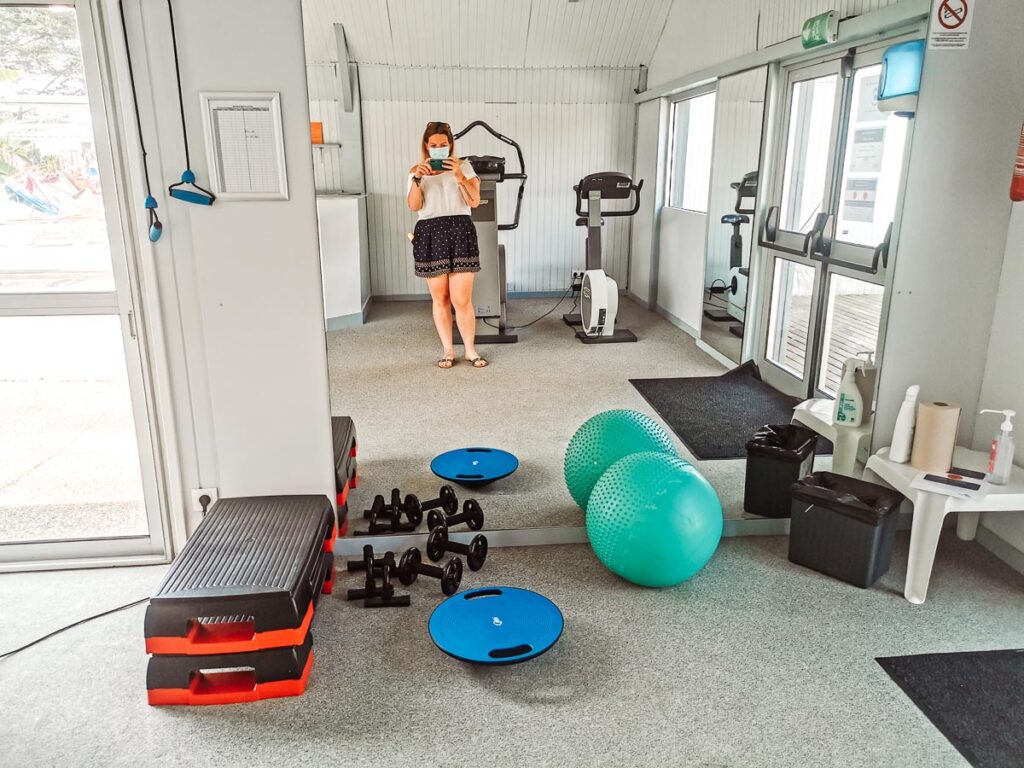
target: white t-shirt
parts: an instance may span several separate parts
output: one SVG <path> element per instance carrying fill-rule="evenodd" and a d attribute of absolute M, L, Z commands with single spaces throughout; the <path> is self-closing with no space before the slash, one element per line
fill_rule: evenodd
<path fill-rule="evenodd" d="M 451 172 L 445 172 L 440 174 L 422 177 L 421 188 L 424 198 L 424 205 L 418 212 L 418 219 L 423 220 L 446 216 L 465 215 L 471 215 L 471 208 L 464 200 L 459 190 L 455 175 Z M 461 168 L 463 173 L 467 179 L 477 177 L 471 165 L 467 160 L 460 160 Z M 409 174 L 407 193 L 411 190 L 413 183 L 413 175 Z"/>

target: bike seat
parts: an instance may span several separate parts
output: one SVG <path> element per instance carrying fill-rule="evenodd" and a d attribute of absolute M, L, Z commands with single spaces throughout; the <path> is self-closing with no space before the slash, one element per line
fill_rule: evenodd
<path fill-rule="evenodd" d="M 748 216 L 741 214 L 737 214 L 727 214 L 722 216 L 721 223 L 735 225 L 749 223 L 750 221 Z"/>

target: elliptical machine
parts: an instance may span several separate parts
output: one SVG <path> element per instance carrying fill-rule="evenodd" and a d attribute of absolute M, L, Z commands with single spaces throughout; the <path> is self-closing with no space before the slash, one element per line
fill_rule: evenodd
<path fill-rule="evenodd" d="M 602 252 L 601 229 L 605 217 L 633 216 L 639 211 L 642 180 L 634 184 L 630 176 L 622 173 L 607 171 L 586 176 L 573 188 L 576 194 L 576 226 L 587 226 L 585 270 L 577 282 L 575 273 L 572 289 L 580 308 L 580 314 L 563 314 L 563 319 L 569 326 L 583 326 L 575 335 L 584 344 L 635 342 L 637 338 L 631 331 L 615 327 L 619 300 L 617 282 L 602 269 Z M 601 211 L 601 200 L 622 200 L 631 198 L 633 202 L 632 207 L 625 210 Z M 583 209 L 584 198 L 587 202 L 587 209 Z"/>
<path fill-rule="evenodd" d="M 514 148 L 519 166 L 518 173 L 507 173 L 505 157 L 485 155 L 473 155 L 463 158 L 469 161 L 480 180 L 480 205 L 472 210 L 471 215 L 478 237 L 481 269 L 474 282 L 473 301 L 476 317 L 486 323 L 488 318 L 497 320 L 497 333 L 476 334 L 476 343 L 516 343 L 519 337 L 507 326 L 507 287 L 505 246 L 498 243 L 498 232 L 512 230 L 518 228 L 527 175 L 522 151 L 518 143 L 496 131 L 485 122 L 477 120 L 453 135 L 457 141 L 475 128 L 481 127 L 498 140 Z M 511 223 L 500 224 L 497 220 L 497 185 L 507 181 L 519 181 L 514 217 Z M 461 336 L 455 329 L 453 343 L 462 344 Z"/>

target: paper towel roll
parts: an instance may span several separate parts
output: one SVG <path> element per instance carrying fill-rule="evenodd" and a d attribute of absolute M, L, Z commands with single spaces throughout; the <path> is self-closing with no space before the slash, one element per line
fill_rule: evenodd
<path fill-rule="evenodd" d="M 951 465 L 961 410 L 960 406 L 951 403 L 922 401 L 918 403 L 916 426 L 910 466 L 922 471 L 934 473 L 947 473 Z"/>

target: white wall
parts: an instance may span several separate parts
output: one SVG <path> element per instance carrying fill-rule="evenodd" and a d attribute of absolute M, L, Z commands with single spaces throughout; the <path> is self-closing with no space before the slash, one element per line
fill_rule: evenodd
<path fill-rule="evenodd" d="M 993 0 L 977 6 L 969 51 L 932 51 L 927 54 L 911 152 L 880 377 L 874 445 L 887 446 L 903 394 L 909 384 L 921 384 L 923 398 L 951 400 L 963 406 L 959 439 L 966 444 L 972 439 L 992 325 L 994 301 L 999 285 L 1011 205 L 1007 191 L 1024 105 L 1024 78 L 1011 76 L 1019 59 L 1020 30 L 1024 28 L 1024 4 L 1016 0 Z"/>
<path fill-rule="evenodd" d="M 170 349 L 170 379 L 185 498 L 189 487 L 217 486 L 222 496 L 333 492 L 326 351 L 309 138 L 308 111 L 299 0 L 174 0 L 185 107 L 193 168 L 202 184 L 209 179 L 199 107 L 199 91 L 267 90 L 280 92 L 290 200 L 268 202 L 217 202 L 209 208 L 169 200 L 163 190 L 180 175 L 184 160 L 166 6 L 138 1 L 126 3 L 154 189 L 165 228 L 164 238 L 154 246 L 141 236 L 140 252 L 166 322 L 163 341 Z M 119 57 L 123 55 L 119 28 L 112 20 L 108 36 Z M 117 19 L 116 3 L 105 2 L 106 19 Z M 137 173 L 131 200 L 142 200 Z M 119 104 L 130 104 L 121 83 Z"/>
<path fill-rule="evenodd" d="M 705 257 L 705 243 L 707 215 L 687 210 L 664 207 L 660 219 L 660 237 L 657 304 L 660 308 L 687 326 L 691 334 L 698 335 L 701 326 L 703 278 Z"/>
<path fill-rule="evenodd" d="M 653 236 L 657 211 L 661 206 L 658 183 L 658 167 L 661 154 L 660 146 L 663 142 L 659 134 L 662 119 L 663 103 L 657 99 L 640 104 L 637 111 L 635 158 L 633 174 L 635 179 L 644 179 L 645 185 L 641 192 L 641 206 L 633 221 L 631 236 L 631 253 L 629 283 L 629 293 L 645 304 L 652 300 L 652 263 Z"/>
<path fill-rule="evenodd" d="M 1016 203 L 1012 212 L 989 341 L 987 359 L 978 408 L 1012 409 L 1017 411 L 1014 434 L 1018 444 L 1014 462 L 1024 467 L 1024 351 L 1021 335 L 1024 324 L 1024 204 Z M 1024 553 L 1024 514 L 990 513 L 983 516 L 983 524 L 1018 550 Z M 993 436 L 997 433 L 1001 418 L 996 415 L 986 415 L 978 419 L 974 432 L 974 448 L 987 451 Z"/>
<path fill-rule="evenodd" d="M 572 188 L 585 174 L 607 170 L 629 172 L 632 167 L 635 109 L 630 101 L 638 72 L 632 69 L 552 69 L 512 70 L 473 68 L 403 68 L 360 65 L 367 183 L 372 285 L 374 297 L 426 294 L 425 282 L 414 275 L 410 244 L 406 236 L 416 222 L 405 202 L 408 168 L 419 160 L 419 143 L 425 124 L 433 119 L 447 121 L 456 132 L 478 118 L 521 145 L 529 174 L 519 229 L 501 233 L 498 240 L 506 245 L 510 292 L 566 291 L 573 269 L 583 268 L 585 229 L 575 226 L 575 196 Z M 608 219 L 603 234 L 605 269 L 625 288 L 629 240 L 628 218 Z M 508 158 L 508 168 L 518 170 L 513 148 L 490 137 L 483 129 L 477 129 L 455 146 L 459 155 L 494 154 Z M 517 184 L 505 181 L 499 188 L 499 223 L 512 221 Z"/>

